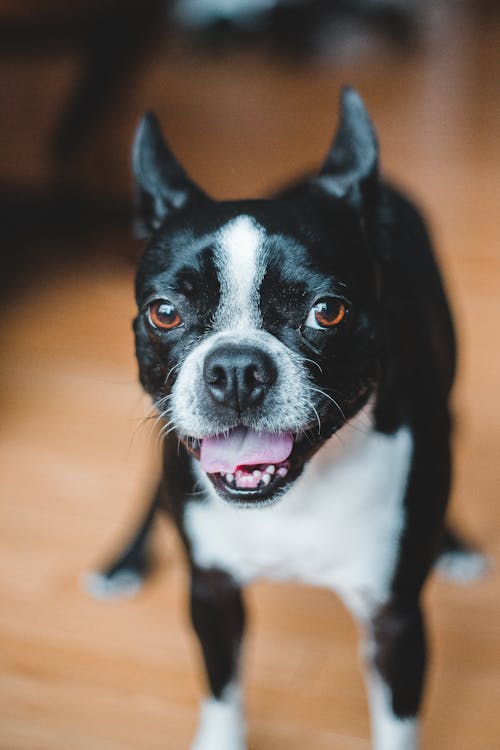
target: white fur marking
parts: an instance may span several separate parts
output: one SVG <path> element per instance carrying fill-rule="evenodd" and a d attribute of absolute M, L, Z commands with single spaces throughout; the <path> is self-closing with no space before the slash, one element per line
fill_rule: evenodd
<path fill-rule="evenodd" d="M 414 718 L 399 718 L 394 714 L 391 703 L 391 694 L 388 687 L 375 670 L 371 669 L 367 675 L 367 685 L 371 716 L 373 750 L 418 750 L 419 744 L 419 727 L 418 720 Z"/>
<path fill-rule="evenodd" d="M 93 572 L 85 573 L 82 577 L 82 586 L 93 596 L 100 599 L 125 598 L 134 596 L 140 589 L 143 583 L 142 578 L 139 574 L 131 570 L 121 570 L 111 576 L 98 572 Z"/>
<path fill-rule="evenodd" d="M 245 727 L 240 690 L 236 685 L 230 684 L 224 690 L 220 700 L 210 697 L 202 703 L 199 727 L 194 741 L 190 750 L 245 750 Z"/>
<path fill-rule="evenodd" d="M 279 377 L 265 411 L 250 426 L 255 430 L 283 432 L 298 430 L 315 419 L 308 374 L 301 357 L 293 352 L 278 339 L 261 328 L 262 322 L 259 307 L 259 290 L 266 271 L 265 232 L 251 217 L 243 215 L 230 221 L 216 233 L 214 259 L 221 288 L 219 306 L 214 316 L 213 327 L 216 332 L 208 335 L 188 353 L 181 365 L 172 392 L 169 415 L 178 432 L 191 437 L 204 437 L 214 433 L 213 415 L 208 415 L 204 401 L 203 366 L 206 356 L 212 348 L 225 342 L 256 346 L 268 353 L 275 362 L 279 363 Z"/>
<path fill-rule="evenodd" d="M 186 506 L 185 527 L 191 541 L 194 560 L 202 567 L 216 566 L 232 574 L 242 584 L 258 577 L 286 580 L 294 579 L 335 590 L 359 620 L 367 620 L 375 609 L 387 600 L 404 522 L 403 502 L 412 453 L 411 433 L 405 426 L 391 436 L 368 430 L 361 416 L 342 428 L 312 459 L 302 475 L 279 502 L 265 509 L 241 509 L 233 507 L 218 496 L 197 461 L 194 466 L 207 495 L 206 502 L 194 501 Z"/>
<path fill-rule="evenodd" d="M 261 321 L 258 305 L 258 290 L 265 271 L 261 250 L 264 232 L 249 216 L 240 216 L 230 222 L 217 233 L 216 241 L 215 260 L 221 285 L 221 300 L 215 316 L 215 323 L 217 328 L 259 328 Z"/>
<path fill-rule="evenodd" d="M 246 332 L 243 338 L 241 331 L 232 329 L 208 336 L 190 352 L 182 364 L 172 391 L 171 410 L 172 420 L 179 432 L 194 437 L 203 437 L 214 432 L 212 415 L 204 416 L 201 402 L 203 395 L 203 364 L 206 356 L 212 348 L 224 343 L 243 343 L 260 347 L 279 363 L 279 378 L 276 384 L 272 406 L 253 427 L 263 432 L 268 431 L 284 432 L 297 430 L 311 419 L 312 413 L 308 393 L 308 378 L 300 358 L 296 356 L 278 339 L 266 331 L 253 330 Z"/>
<path fill-rule="evenodd" d="M 435 565 L 435 570 L 440 574 L 452 582 L 460 584 L 467 584 L 476 581 L 486 574 L 491 566 L 491 561 L 484 555 L 479 552 L 471 550 L 460 550 L 456 551 L 449 551 L 440 555 Z"/>

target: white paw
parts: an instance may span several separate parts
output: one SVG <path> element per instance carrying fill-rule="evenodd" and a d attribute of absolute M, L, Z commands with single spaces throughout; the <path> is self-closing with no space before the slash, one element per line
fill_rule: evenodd
<path fill-rule="evenodd" d="M 379 723 L 374 732 L 373 741 L 373 750 L 417 750 L 420 746 L 419 739 L 418 722 L 414 719 L 399 719 L 391 716 L 390 720 Z"/>
<path fill-rule="evenodd" d="M 395 715 L 392 704 L 392 695 L 388 686 L 373 668 L 368 674 L 367 686 L 370 704 L 373 736 L 372 743 L 373 750 L 416 750 L 420 749 L 419 734 L 419 723 L 416 717 L 401 718 Z"/>
<path fill-rule="evenodd" d="M 81 579 L 83 587 L 93 596 L 100 599 L 106 599 L 131 597 L 135 595 L 141 587 L 142 583 L 142 579 L 140 575 L 130 570 L 123 570 L 112 576 L 107 576 L 99 572 L 89 572 L 84 574 Z"/>
<path fill-rule="evenodd" d="M 239 689 L 233 686 L 228 686 L 224 691 L 220 700 L 211 697 L 202 703 L 199 728 L 190 750 L 245 750 L 245 725 Z"/>
<path fill-rule="evenodd" d="M 486 574 L 491 565 L 491 561 L 484 555 L 475 551 L 459 551 L 455 552 L 447 552 L 441 555 L 438 559 L 435 566 L 436 571 L 445 577 L 449 580 L 456 583 L 466 584 L 477 580 Z"/>

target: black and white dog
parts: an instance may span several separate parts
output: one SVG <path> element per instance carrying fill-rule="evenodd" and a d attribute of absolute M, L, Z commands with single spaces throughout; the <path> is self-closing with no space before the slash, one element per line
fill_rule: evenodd
<path fill-rule="evenodd" d="M 241 587 L 258 577 L 305 581 L 335 591 L 358 621 L 365 643 L 367 684 L 373 724 L 373 746 L 379 750 L 414 750 L 418 745 L 418 716 L 425 665 L 425 638 L 420 598 L 424 582 L 443 543 L 443 522 L 450 486 L 450 419 L 448 398 L 454 375 L 455 345 L 450 313 L 423 221 L 411 203 L 379 178 L 377 139 L 363 103 L 354 89 L 343 91 L 339 129 L 320 173 L 269 200 L 213 201 L 191 181 L 166 146 L 154 115 L 146 114 L 138 129 L 132 153 L 141 226 L 151 236 L 136 277 L 138 312 L 134 325 L 141 381 L 165 423 L 164 476 L 144 524 L 119 562 L 91 583 L 100 592 L 141 572 L 149 528 L 158 507 L 166 508 L 178 526 L 191 567 L 191 616 L 205 658 L 210 694 L 204 703 L 193 750 L 244 750 L 245 737 L 238 665 L 245 620 Z"/>

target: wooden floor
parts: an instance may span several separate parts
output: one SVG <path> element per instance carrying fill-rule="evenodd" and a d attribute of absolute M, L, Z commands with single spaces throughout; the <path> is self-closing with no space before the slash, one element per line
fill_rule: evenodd
<path fill-rule="evenodd" d="M 165 522 L 156 529 L 157 571 L 136 599 L 109 603 L 90 599 L 80 585 L 80 575 L 103 559 L 119 542 L 137 514 L 156 475 L 158 450 L 147 414 L 149 406 L 137 385 L 130 324 L 133 313 L 132 271 L 123 258 L 133 250 L 132 240 L 112 232 L 90 241 L 74 237 L 82 259 L 41 270 L 11 298 L 1 323 L 0 424 L 1 477 L 0 540 L 0 750 L 181 750 L 190 746 L 202 687 L 197 650 L 187 624 L 184 568 L 178 542 Z M 500 743 L 500 417 L 498 392 L 500 381 L 500 231 L 500 24 L 468 19 L 458 12 L 436 26 L 423 48 L 411 57 L 391 51 L 333 64 L 286 64 L 246 51 L 228 58 L 205 59 L 184 53 L 157 55 L 137 75 L 130 93 L 119 103 L 108 138 L 122 161 L 114 166 L 126 185 L 127 144 L 137 113 L 152 104 L 168 122 L 169 137 L 195 176 L 218 196 L 255 195 L 319 161 L 332 133 L 339 86 L 348 81 L 362 90 L 380 132 L 383 168 L 423 205 L 431 222 L 457 318 L 461 353 L 459 377 L 454 396 L 457 417 L 456 464 L 452 510 L 460 524 L 498 564 L 484 580 L 469 587 L 432 579 L 425 596 L 433 658 L 425 704 L 424 746 L 429 750 L 498 750 Z M 354 627 L 339 603 L 328 592 L 287 585 L 260 583 L 247 592 L 252 615 L 245 659 L 251 750 L 368 750 L 369 729 Z"/>

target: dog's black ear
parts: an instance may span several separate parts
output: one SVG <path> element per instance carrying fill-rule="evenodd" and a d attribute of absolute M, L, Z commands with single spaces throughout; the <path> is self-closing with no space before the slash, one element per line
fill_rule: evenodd
<path fill-rule="evenodd" d="M 331 148 L 315 182 L 323 191 L 337 198 L 344 199 L 355 207 L 361 209 L 367 196 L 378 177 L 378 142 L 373 126 L 362 99 L 354 89 L 347 87 L 342 90 L 339 125 Z"/>
<path fill-rule="evenodd" d="M 136 205 L 135 230 L 139 237 L 148 237 L 157 228 L 169 214 L 181 208 L 191 201 L 206 197 L 202 190 L 191 180 L 176 159 L 165 142 L 158 119 L 153 112 L 146 112 L 142 118 L 136 130 L 132 152 L 132 167 L 134 176 Z"/>

